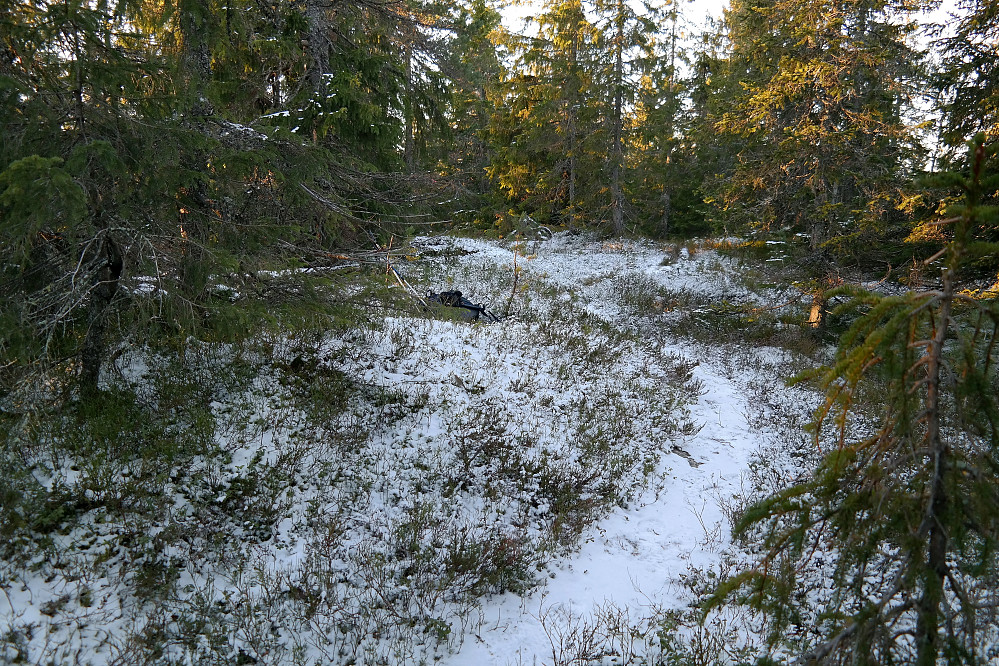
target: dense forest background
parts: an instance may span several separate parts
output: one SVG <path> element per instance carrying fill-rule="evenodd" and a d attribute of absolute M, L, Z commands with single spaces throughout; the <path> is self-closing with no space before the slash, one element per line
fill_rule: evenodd
<path fill-rule="evenodd" d="M 109 313 L 122 285 L 130 282 L 132 299 L 123 327 L 165 326 L 190 333 L 225 305 L 209 276 L 246 274 L 254 268 L 314 265 L 343 250 L 441 224 L 505 234 L 527 223 L 666 237 L 724 232 L 798 234 L 826 258 L 875 266 L 910 262 L 940 230 L 921 225 L 950 193 L 919 180 L 926 172 L 963 168 L 964 154 L 956 149 L 978 131 L 995 136 L 999 122 L 995 2 L 963 1 L 944 27 L 917 23 L 934 2 L 863 0 L 736 0 L 711 29 L 694 35 L 680 4 L 605 0 L 547 0 L 522 35 L 503 29 L 499 5 L 484 0 L 444 3 L 402 0 L 234 2 L 208 0 L 8 2 L 2 3 L 0 75 L 0 213 L 3 217 L 3 384 L 42 364 L 78 356 L 83 386 L 96 387 Z M 154 316 L 135 281 L 158 287 Z"/>

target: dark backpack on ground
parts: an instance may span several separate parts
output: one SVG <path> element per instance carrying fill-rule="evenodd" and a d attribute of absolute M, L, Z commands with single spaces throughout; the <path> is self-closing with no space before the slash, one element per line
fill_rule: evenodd
<path fill-rule="evenodd" d="M 471 322 L 480 319 L 491 322 L 495 322 L 499 319 L 494 315 L 489 313 L 483 304 L 475 304 L 463 297 L 462 292 L 455 290 L 451 290 L 438 293 L 431 291 L 428 292 L 427 300 L 431 305 L 436 303 L 445 306 L 459 309 L 461 318 Z"/>

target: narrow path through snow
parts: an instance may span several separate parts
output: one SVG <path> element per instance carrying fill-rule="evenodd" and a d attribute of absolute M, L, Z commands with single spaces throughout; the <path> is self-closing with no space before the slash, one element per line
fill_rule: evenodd
<path fill-rule="evenodd" d="M 683 438 L 678 447 L 691 456 L 670 455 L 662 489 L 649 489 L 639 502 L 627 509 L 619 509 L 588 532 L 578 553 L 550 568 L 550 579 L 523 599 L 510 593 L 485 602 L 480 620 L 471 628 L 462 648 L 445 663 L 454 665 L 550 663 L 552 647 L 541 618 L 546 609 L 561 607 L 585 615 L 608 600 L 628 610 L 632 619 L 651 613 L 652 607 L 681 608 L 690 602 L 675 580 L 691 566 L 709 566 L 718 560 L 720 547 L 728 541 L 728 527 L 718 501 L 739 493 L 742 471 L 760 442 L 745 420 L 745 395 L 733 380 L 727 378 L 720 360 L 707 358 L 695 369 L 695 377 L 703 382 L 704 392 L 692 410 L 695 422 L 703 426 L 698 434 Z"/>
<path fill-rule="evenodd" d="M 761 450 L 781 457 L 787 432 L 770 425 L 769 416 L 807 410 L 808 399 L 780 382 L 789 357 L 773 349 L 702 344 L 672 333 L 685 322 L 707 327 L 733 304 L 755 301 L 732 261 L 710 250 L 628 242 L 608 243 L 563 233 L 545 241 L 517 243 L 451 238 L 420 238 L 399 269 L 420 289 L 466 289 L 501 312 L 512 304 L 513 316 L 494 326 L 396 311 L 371 328 L 263 340 L 236 356 L 228 344 L 193 343 L 181 364 L 137 350 L 121 375 L 124 391 L 146 391 L 159 368 L 196 375 L 212 392 L 217 449 L 149 474 L 143 453 L 117 467 L 88 467 L 55 446 L 46 482 L 87 494 L 94 473 L 105 492 L 153 488 L 163 506 L 81 515 L 69 532 L 52 531 L 55 546 L 0 570 L 0 663 L 22 653 L 40 663 L 208 662 L 397 664 L 442 663 L 448 666 L 497 666 L 635 663 L 610 643 L 666 610 L 690 607 L 689 574 L 727 567 L 732 553 L 727 516 L 745 480 L 758 491 L 760 477 L 744 473 Z M 577 660 L 581 631 L 608 628 Z M 244 381 L 214 382 L 216 372 L 238 364 Z M 541 580 L 526 593 L 482 597 L 483 590 L 519 589 Z"/>
<path fill-rule="evenodd" d="M 675 354 L 699 363 L 693 375 L 702 384 L 702 393 L 690 409 L 693 420 L 701 430 L 674 443 L 674 454 L 666 457 L 659 482 L 628 508 L 618 509 L 584 534 L 582 545 L 576 553 L 549 566 L 546 580 L 524 597 L 508 593 L 484 601 L 479 617 L 471 620 L 459 649 L 444 662 L 452 666 L 527 664 L 549 664 L 554 661 L 552 641 L 558 643 L 570 615 L 585 619 L 609 602 L 633 620 L 650 615 L 654 609 L 684 608 L 691 600 L 677 578 L 691 567 L 705 568 L 717 563 L 724 547 L 729 543 L 729 528 L 722 506 L 741 492 L 742 476 L 752 455 L 764 444 L 764 435 L 748 423 L 750 391 L 745 368 L 733 374 L 731 350 L 673 339 L 660 347 L 662 354 Z M 663 254 L 644 246 L 623 249 L 620 253 L 579 250 L 547 257 L 543 248 L 532 268 L 536 274 L 564 283 L 596 287 L 600 280 L 632 273 L 652 278 L 656 283 L 720 298 L 738 288 L 728 273 L 706 268 L 720 259 L 712 253 L 664 267 Z M 613 321 L 617 305 L 594 296 L 589 308 Z M 743 350 L 745 354 L 758 354 L 763 364 L 776 360 L 772 350 Z M 563 626 L 545 620 L 558 615 Z M 495 254 L 496 246 L 477 248 Z"/>

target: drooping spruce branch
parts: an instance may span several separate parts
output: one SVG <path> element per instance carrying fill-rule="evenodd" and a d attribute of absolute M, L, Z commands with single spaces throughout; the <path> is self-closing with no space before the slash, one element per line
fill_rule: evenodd
<path fill-rule="evenodd" d="M 707 604 L 709 610 L 733 596 L 759 610 L 769 622 L 774 647 L 798 652 L 801 663 L 916 663 L 928 666 L 943 658 L 954 664 L 980 661 L 998 629 L 994 585 L 999 572 L 999 440 L 997 436 L 999 380 L 994 360 L 999 307 L 993 294 L 962 291 L 962 269 L 999 222 L 999 210 L 984 203 L 999 187 L 993 159 L 998 151 L 979 136 L 970 145 L 967 174 L 947 174 L 945 183 L 963 192 L 963 203 L 949 210 L 941 223 L 950 236 L 943 250 L 927 260 L 927 266 L 943 259 L 940 288 L 887 297 L 855 289 L 833 292 L 848 298 L 838 313 L 855 312 L 856 320 L 842 338 L 834 362 L 802 377 L 816 381 L 827 397 L 812 421 L 817 445 L 825 449 L 823 459 L 809 479 L 750 506 L 735 529 L 739 536 L 762 539 L 766 552 L 757 566 L 723 583 Z M 817 627 L 822 637 L 806 645 L 783 642 L 791 625 L 804 623 Z M 853 434 L 857 415 L 879 416 L 879 425 L 864 437 Z M 830 554 L 834 563 L 821 570 L 811 559 L 816 551 Z"/>

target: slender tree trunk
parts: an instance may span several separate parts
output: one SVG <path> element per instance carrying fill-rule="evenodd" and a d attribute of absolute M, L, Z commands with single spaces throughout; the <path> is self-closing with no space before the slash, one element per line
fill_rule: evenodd
<path fill-rule="evenodd" d="M 123 259 L 117 244 L 107 235 L 101 244 L 105 262 L 97 272 L 97 283 L 91 292 L 88 314 L 88 327 L 80 351 L 81 370 L 80 379 L 81 390 L 84 395 L 92 395 L 98 393 L 101 366 L 104 360 L 106 341 L 107 316 L 112 302 L 116 294 L 123 267 Z"/>
<path fill-rule="evenodd" d="M 180 26 L 183 42 L 182 63 L 190 91 L 195 96 L 189 110 L 193 116 L 212 116 L 213 108 L 207 96 L 207 87 L 211 79 L 211 56 L 208 37 L 211 14 L 207 0 L 182 0 L 179 6 L 180 18 Z"/>
<path fill-rule="evenodd" d="M 324 88 L 323 76 L 328 68 L 332 45 L 329 35 L 327 13 L 323 3 L 319 0 L 309 0 L 305 7 L 305 14 L 309 26 L 307 51 L 309 59 L 306 73 L 311 91 L 321 92 Z"/>
<path fill-rule="evenodd" d="M 672 199 L 670 186 L 665 185 L 662 197 L 663 211 L 660 226 L 660 234 L 664 236 L 669 233 L 671 221 L 672 207 Z"/>
<path fill-rule="evenodd" d="M 676 113 L 676 56 L 678 12 L 674 4 L 671 10 L 671 27 L 669 61 L 669 77 L 667 83 L 666 107 L 668 112 L 666 117 L 665 136 L 660 139 L 666 145 L 661 149 L 666 153 L 663 161 L 664 179 L 662 199 L 663 211 L 660 227 L 660 234 L 666 236 L 669 232 L 671 227 L 672 207 L 672 176 L 670 172 L 674 167 L 671 159 L 673 151 Z"/>
<path fill-rule="evenodd" d="M 570 75 L 567 80 L 568 84 L 567 115 L 567 129 L 569 168 L 568 181 L 568 198 L 569 228 L 574 230 L 577 213 L 576 209 L 577 197 L 576 192 L 578 161 L 577 154 L 579 149 L 577 139 L 577 126 L 578 100 L 580 84 L 578 77 L 578 41 L 579 37 L 578 32 L 573 37 L 569 55 Z"/>
<path fill-rule="evenodd" d="M 935 666 L 940 649 L 939 640 L 940 605 L 944 600 L 944 581 L 948 570 L 947 557 L 949 538 L 943 522 L 948 503 L 947 490 L 944 482 L 949 461 L 949 450 L 941 435 L 941 415 L 940 388 L 943 348 L 947 335 L 955 289 L 954 272 L 958 262 L 958 252 L 955 250 L 944 273 L 939 315 L 933 337 L 923 360 L 926 365 L 925 421 L 926 425 L 925 444 L 932 463 L 932 475 L 929 482 L 930 500 L 923 521 L 924 528 L 930 538 L 926 565 L 923 571 L 923 591 L 917 603 L 918 616 L 916 629 L 917 665 L 922 666 Z"/>
<path fill-rule="evenodd" d="M 820 220 L 813 220 L 810 226 L 810 249 L 813 251 L 817 251 L 820 247 L 824 239 L 824 223 Z"/>
<path fill-rule="evenodd" d="M 477 118 L 477 131 L 475 135 L 476 152 L 478 157 L 476 174 L 477 193 L 485 195 L 489 192 L 489 180 L 487 176 L 487 168 L 490 162 L 489 143 L 484 137 L 488 136 L 488 122 L 489 116 L 487 91 L 483 85 L 478 85 L 476 92 L 479 102 L 476 108 Z"/>
<path fill-rule="evenodd" d="M 280 62 L 278 67 L 274 73 L 271 89 L 272 103 L 275 108 L 280 107 L 281 103 L 281 67 Z"/>
<path fill-rule="evenodd" d="M 74 32 L 74 59 L 73 66 L 75 71 L 76 87 L 74 91 L 76 106 L 77 128 L 81 136 L 86 137 L 87 131 L 85 117 L 85 109 L 83 72 L 82 59 L 84 55 L 81 48 L 79 31 Z"/>
<path fill-rule="evenodd" d="M 405 89 L 404 112 L 405 131 L 404 142 L 404 159 L 407 173 L 411 174 L 414 172 L 415 158 L 413 95 L 413 55 L 412 40 L 408 40 L 405 49 Z"/>
<path fill-rule="evenodd" d="M 571 110 L 570 115 L 569 138 L 569 158 L 568 191 L 568 207 L 570 224 L 570 228 L 574 228 L 576 215 L 576 191 L 577 167 L 575 125 L 575 113 Z"/>
<path fill-rule="evenodd" d="M 622 179 L 621 172 L 623 157 L 622 135 L 623 131 L 623 58 L 624 33 L 623 8 L 619 2 L 618 10 L 615 53 L 614 78 L 612 169 L 611 183 L 612 205 L 612 221 L 614 234 L 619 236 L 624 233 Z"/>

